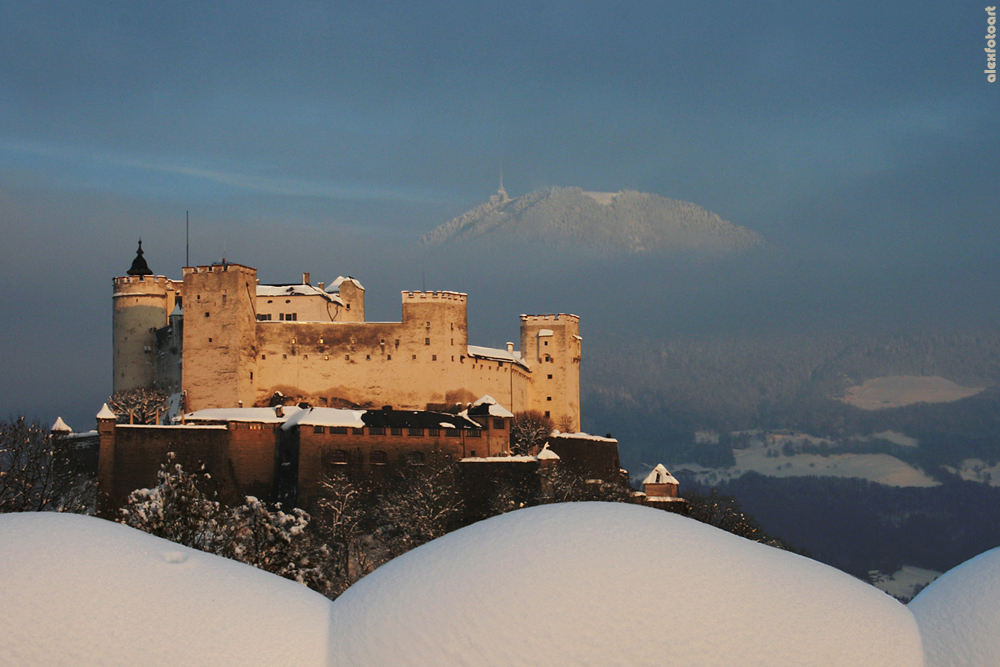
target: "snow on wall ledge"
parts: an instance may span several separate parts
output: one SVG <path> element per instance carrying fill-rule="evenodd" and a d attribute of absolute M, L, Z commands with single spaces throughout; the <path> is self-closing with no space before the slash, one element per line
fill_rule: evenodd
<path fill-rule="evenodd" d="M 907 608 L 876 589 L 824 564 L 739 538 L 686 518 L 654 509 L 619 504 L 577 503 L 531 508 L 496 517 L 455 532 L 393 560 L 353 586 L 334 603 L 331 621 L 331 665 L 419 665 L 431 667 L 462 665 L 517 667 L 532 665 L 659 666 L 758 665 L 771 667 L 817 665 L 918 667 L 924 664 L 917 623 Z"/>
<path fill-rule="evenodd" d="M 240 563 L 183 547 L 125 526 L 92 517 L 52 513 L 0 514 L 0 664 L 34 667 L 97 665 L 103 667 L 267 665 L 327 665 L 329 601 L 303 586 Z"/>

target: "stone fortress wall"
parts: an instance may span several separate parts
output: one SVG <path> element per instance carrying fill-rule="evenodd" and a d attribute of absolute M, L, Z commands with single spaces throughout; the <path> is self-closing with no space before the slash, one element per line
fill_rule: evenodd
<path fill-rule="evenodd" d="M 511 411 L 537 410 L 550 416 L 559 427 L 570 432 L 580 428 L 579 379 L 581 344 L 578 316 L 562 314 L 521 316 L 520 350 L 469 346 L 466 293 L 402 291 L 402 314 L 400 322 L 364 322 L 364 288 L 353 278 L 340 278 L 328 287 L 312 285 L 304 273 L 302 285 L 259 285 L 255 268 L 227 263 L 183 268 L 183 282 L 152 275 L 132 275 L 114 279 L 114 390 L 157 387 L 172 393 L 182 389 L 187 411 L 211 408 L 268 405 L 276 391 L 293 401 L 324 407 L 381 407 L 443 410 L 458 403 L 467 404 L 488 393 Z"/>

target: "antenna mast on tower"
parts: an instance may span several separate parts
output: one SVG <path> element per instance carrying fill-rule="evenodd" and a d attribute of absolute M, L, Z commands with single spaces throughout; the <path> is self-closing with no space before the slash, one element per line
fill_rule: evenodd
<path fill-rule="evenodd" d="M 186 249 L 185 266 L 190 266 L 189 255 L 189 211 L 186 211 Z"/>

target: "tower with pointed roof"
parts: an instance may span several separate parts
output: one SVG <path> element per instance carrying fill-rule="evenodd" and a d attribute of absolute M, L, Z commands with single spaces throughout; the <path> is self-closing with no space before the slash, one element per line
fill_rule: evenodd
<path fill-rule="evenodd" d="M 156 330 L 168 325 L 168 317 L 179 301 L 180 284 L 163 276 L 154 275 L 145 259 L 140 239 L 135 258 L 125 275 L 113 279 L 113 391 L 153 387 L 155 382 L 156 348 Z"/>

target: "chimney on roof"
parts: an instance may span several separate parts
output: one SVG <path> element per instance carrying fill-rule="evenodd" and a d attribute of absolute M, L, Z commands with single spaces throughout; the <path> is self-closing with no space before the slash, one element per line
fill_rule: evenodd
<path fill-rule="evenodd" d="M 513 353 L 514 347 L 514 346 L 513 342 L 507 342 L 506 344 L 507 352 L 509 353 Z"/>
<path fill-rule="evenodd" d="M 302 277 L 302 284 L 305 285 L 309 285 L 310 283 L 310 273 L 308 272 L 303 272 Z"/>
<path fill-rule="evenodd" d="M 325 282 L 321 282 L 318 282 L 318 288 L 320 291 L 324 291 L 325 286 Z"/>
<path fill-rule="evenodd" d="M 391 405 L 383 405 L 382 408 L 383 411 L 390 411 L 393 409 Z"/>

